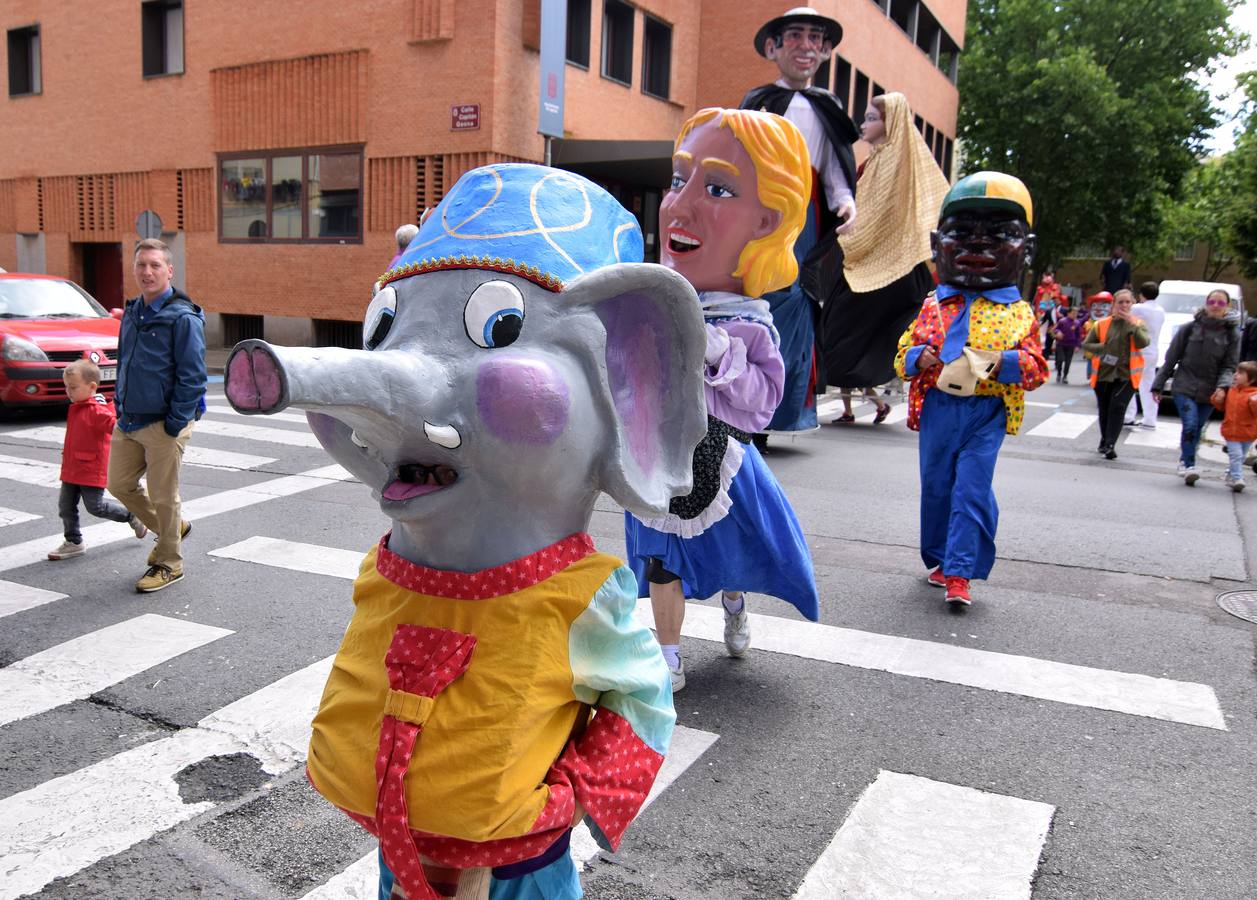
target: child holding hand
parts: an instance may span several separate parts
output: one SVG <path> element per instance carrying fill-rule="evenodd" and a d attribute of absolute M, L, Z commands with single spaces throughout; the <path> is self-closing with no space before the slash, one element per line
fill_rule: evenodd
<path fill-rule="evenodd" d="M 64 527 L 64 542 L 48 554 L 49 560 L 60 560 L 84 554 L 85 550 L 79 523 L 78 506 L 80 498 L 88 512 L 97 517 L 130 524 L 138 539 L 147 535 L 147 527 L 118 503 L 104 496 L 108 466 L 110 441 L 116 418 L 113 403 L 97 392 L 101 375 L 97 365 L 86 359 L 78 359 L 64 369 L 63 378 L 70 401 L 62 458 L 59 512 Z"/>
<path fill-rule="evenodd" d="M 1225 389 L 1225 396 L 1220 398 L 1217 391 L 1212 399 L 1213 406 L 1225 412 L 1221 432 L 1226 444 L 1229 462 L 1225 484 L 1235 492 L 1242 492 L 1246 486 L 1241 473 L 1244 461 L 1257 436 L 1257 362 L 1247 361 L 1238 364 L 1231 388 Z"/>

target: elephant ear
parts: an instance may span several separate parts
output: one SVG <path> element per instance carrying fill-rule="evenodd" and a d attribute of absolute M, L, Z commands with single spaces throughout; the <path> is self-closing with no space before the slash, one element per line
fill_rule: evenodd
<path fill-rule="evenodd" d="M 665 514 L 672 497 L 687 494 L 692 486 L 692 457 L 695 448 L 706 432 L 707 418 L 703 379 L 705 330 L 698 298 L 688 281 L 661 265 L 625 263 L 601 268 L 570 283 L 562 293 L 564 305 L 575 304 L 595 316 L 604 340 L 595 349 L 593 385 L 603 393 L 601 405 L 612 421 L 608 441 L 599 464 L 600 488 L 628 510 L 641 517 Z"/>

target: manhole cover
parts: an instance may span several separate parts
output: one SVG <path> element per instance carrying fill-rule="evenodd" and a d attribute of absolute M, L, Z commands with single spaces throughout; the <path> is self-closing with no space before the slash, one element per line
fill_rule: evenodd
<path fill-rule="evenodd" d="M 1227 591 L 1218 595 L 1216 599 L 1218 605 L 1225 611 L 1246 621 L 1257 624 L 1257 591 L 1250 590 Z"/>

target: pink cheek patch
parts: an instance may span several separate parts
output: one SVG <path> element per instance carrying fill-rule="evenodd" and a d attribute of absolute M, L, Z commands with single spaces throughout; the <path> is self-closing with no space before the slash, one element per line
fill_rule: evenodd
<path fill-rule="evenodd" d="M 547 363 L 532 360 L 510 359 L 490 362 L 480 367 L 476 375 L 477 407 L 480 417 L 489 433 L 507 443 L 537 446 L 546 446 L 555 442 L 565 429 L 568 420 L 570 405 L 570 389 L 560 374 Z"/>

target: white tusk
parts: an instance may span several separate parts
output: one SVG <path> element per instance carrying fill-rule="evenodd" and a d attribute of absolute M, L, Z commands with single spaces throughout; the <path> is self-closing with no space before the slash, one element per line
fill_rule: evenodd
<path fill-rule="evenodd" d="M 352 443 L 362 449 L 369 449 L 367 444 L 357 435 L 356 431 L 351 430 L 350 439 Z"/>
<path fill-rule="evenodd" d="M 448 449 L 457 449 L 461 444 L 461 437 L 455 426 L 451 425 L 440 426 L 432 424 L 424 420 L 424 433 L 431 442 Z"/>

